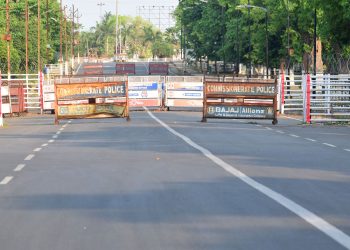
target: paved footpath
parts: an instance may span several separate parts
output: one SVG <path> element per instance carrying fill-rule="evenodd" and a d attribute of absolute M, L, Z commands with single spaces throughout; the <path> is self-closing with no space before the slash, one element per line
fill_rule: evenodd
<path fill-rule="evenodd" d="M 299 121 L 281 118 L 276 126 L 271 125 L 271 121 L 230 120 L 210 120 L 206 123 L 200 123 L 201 114 L 194 112 L 131 112 L 131 122 L 120 119 L 62 121 L 60 125 L 53 125 L 53 116 L 40 116 L 5 119 L 6 127 L 0 129 L 0 248 L 6 250 L 43 250 L 150 249 L 201 249 L 267 249 L 313 249 L 317 250 L 350 249 L 350 126 L 302 125 Z"/>

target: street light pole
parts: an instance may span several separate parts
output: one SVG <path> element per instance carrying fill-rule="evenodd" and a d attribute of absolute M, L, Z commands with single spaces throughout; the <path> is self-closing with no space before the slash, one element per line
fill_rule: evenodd
<path fill-rule="evenodd" d="M 249 67 L 248 78 L 251 78 L 251 72 L 252 68 L 251 70 L 252 65 L 251 60 L 251 28 L 250 11 L 250 7 L 248 7 L 248 24 L 249 28 L 248 32 L 249 36 L 249 56 L 248 54 Z M 250 0 L 248 0 L 248 6 L 250 6 Z"/>

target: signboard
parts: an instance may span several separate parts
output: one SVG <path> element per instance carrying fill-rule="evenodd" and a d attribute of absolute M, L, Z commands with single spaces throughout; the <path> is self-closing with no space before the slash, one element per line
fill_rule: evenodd
<path fill-rule="evenodd" d="M 166 97 L 165 104 L 168 108 L 173 107 L 178 107 L 197 108 L 203 106 L 203 81 L 202 77 L 172 77 L 170 76 L 166 78 L 168 81 L 166 85 Z"/>
<path fill-rule="evenodd" d="M 103 84 L 99 83 L 72 84 L 66 85 L 58 85 L 56 91 L 56 95 L 58 99 L 63 100 L 77 99 L 96 98 L 121 97 L 126 95 L 126 83 L 125 82 L 121 83 L 107 83 Z"/>
<path fill-rule="evenodd" d="M 277 84 L 276 80 L 256 80 L 248 79 L 248 82 L 205 82 L 203 108 L 203 117 L 202 121 L 205 122 L 207 118 L 246 119 L 273 119 L 272 124 L 277 124 Z"/>
<path fill-rule="evenodd" d="M 55 123 L 57 124 L 59 119 L 84 118 L 96 118 L 119 117 L 126 117 L 129 121 L 128 89 L 127 91 L 128 85 L 124 80 L 119 82 L 106 82 L 84 83 L 56 84 L 55 87 L 56 91 L 55 106 L 56 116 Z"/>
<path fill-rule="evenodd" d="M 276 88 L 275 84 L 271 84 L 241 83 L 234 84 L 226 83 L 208 83 L 206 86 L 206 93 L 209 95 L 218 95 L 225 96 L 223 95 L 249 96 L 247 95 L 256 96 L 271 96 L 273 97 L 276 93 Z"/>
<path fill-rule="evenodd" d="M 211 105 L 207 105 L 207 118 L 243 118 L 264 119 L 273 119 L 274 117 L 274 111 L 273 107 L 251 106 L 223 106 Z"/>
<path fill-rule="evenodd" d="M 161 103 L 160 91 L 158 82 L 131 82 L 133 83 L 129 83 L 129 93 L 130 107 L 134 107 L 153 106 L 160 107 Z"/>
<path fill-rule="evenodd" d="M 59 106 L 58 109 L 58 116 L 73 117 L 85 117 L 89 116 L 93 117 L 98 115 L 101 114 L 108 114 L 117 117 L 122 117 L 125 111 L 126 106 L 121 106 L 110 104 L 99 104 L 95 105 L 93 104 L 89 104 L 87 105 L 67 105 Z"/>

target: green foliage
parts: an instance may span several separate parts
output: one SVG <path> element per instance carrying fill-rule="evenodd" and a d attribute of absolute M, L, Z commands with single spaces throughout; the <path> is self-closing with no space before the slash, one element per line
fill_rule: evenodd
<path fill-rule="evenodd" d="M 175 12 L 178 32 L 185 34 L 185 47 L 193 50 L 197 59 L 204 58 L 211 60 L 227 60 L 247 63 L 249 55 L 249 23 L 251 28 L 251 61 L 256 64 L 264 64 L 266 52 L 265 10 L 259 7 L 267 8 L 269 56 L 270 66 L 278 68 L 282 60 L 288 60 L 288 47 L 294 51 L 289 55 L 292 62 L 301 63 L 305 55 L 310 54 L 313 48 L 314 30 L 314 13 L 315 7 L 317 12 L 317 36 L 322 42 L 325 54 L 338 54 L 349 55 L 350 51 L 350 0 L 278 0 L 181 0 Z M 247 7 L 238 8 L 239 5 L 245 5 L 249 3 L 255 7 L 250 8 L 250 19 Z M 289 17 L 289 28 L 288 25 L 288 15 Z"/>
<path fill-rule="evenodd" d="M 49 30 L 47 35 L 46 1 L 41 1 L 41 6 L 40 41 L 41 45 L 40 48 L 42 65 L 57 62 L 57 55 L 60 46 L 59 33 L 60 27 L 59 23 L 60 17 L 60 12 L 59 3 L 56 1 L 50 0 L 48 6 L 49 20 L 48 24 Z M 11 72 L 21 73 L 25 72 L 25 60 L 26 56 L 25 41 L 25 0 L 21 1 L 10 1 L 10 32 L 12 39 L 10 42 L 11 66 Z M 29 71 L 32 73 L 38 71 L 38 58 L 37 47 L 38 43 L 37 34 L 37 0 L 28 0 L 29 10 L 29 17 L 28 58 Z M 0 67 L 3 72 L 7 72 L 7 42 L 3 40 L 0 40 Z M 1 35 L 6 33 L 6 6 L 5 1 L 1 1 L 0 6 L 0 33 Z M 47 44 L 51 47 L 47 50 Z"/>
<path fill-rule="evenodd" d="M 173 30 L 168 31 L 163 33 L 160 31 L 153 25 L 149 22 L 144 20 L 140 17 L 119 16 L 118 19 L 120 36 L 119 37 L 118 52 L 122 51 L 123 53 L 127 53 L 129 57 L 137 56 L 141 58 L 160 57 L 169 57 L 175 54 L 178 41 L 177 40 Z M 109 12 L 108 11 L 100 22 L 96 23 L 96 27 L 92 28 L 89 32 L 82 32 L 82 40 L 85 46 L 84 50 L 86 51 L 90 48 L 93 48 L 98 51 L 98 56 L 112 56 L 115 54 L 116 30 L 116 17 Z"/>

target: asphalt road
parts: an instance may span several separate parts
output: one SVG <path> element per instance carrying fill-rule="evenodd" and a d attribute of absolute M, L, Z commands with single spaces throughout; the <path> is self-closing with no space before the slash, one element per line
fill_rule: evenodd
<path fill-rule="evenodd" d="M 5 119 L 7 126 L 0 131 L 0 248 L 6 250 L 46 250 L 147 249 L 151 250 L 162 249 L 231 249 L 302 249 L 333 250 L 350 248 L 350 127 L 324 126 L 304 126 L 297 121 L 281 118 L 277 126 L 272 126 L 270 121 L 210 120 L 206 123 L 199 122 L 202 114 L 194 112 L 166 112 L 162 113 L 132 112 L 130 122 L 120 119 L 62 121 L 60 125 L 53 125 L 53 116 L 43 116 Z"/>

